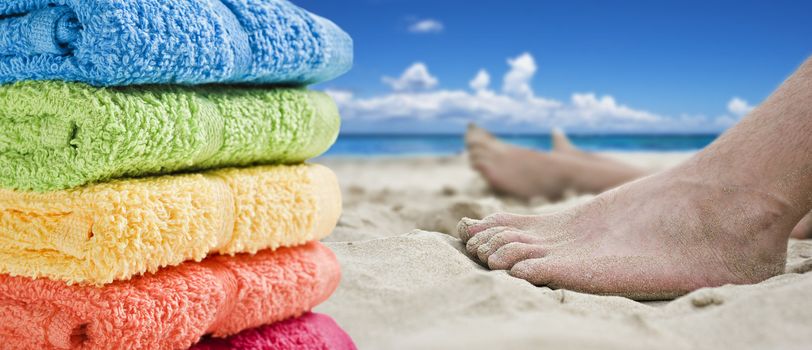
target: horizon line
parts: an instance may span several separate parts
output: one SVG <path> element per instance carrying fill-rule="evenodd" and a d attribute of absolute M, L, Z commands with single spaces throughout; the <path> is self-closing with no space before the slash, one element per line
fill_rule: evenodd
<path fill-rule="evenodd" d="M 595 136 L 715 136 L 719 136 L 724 132 L 567 132 L 565 135 L 574 137 Z M 350 131 L 339 133 L 338 137 L 347 136 L 393 136 L 397 137 L 410 136 L 464 136 L 466 132 L 393 132 L 389 131 L 383 132 L 355 132 Z M 552 132 L 521 132 L 517 133 L 505 132 L 492 132 L 493 135 L 506 137 L 523 136 L 550 136 Z"/>

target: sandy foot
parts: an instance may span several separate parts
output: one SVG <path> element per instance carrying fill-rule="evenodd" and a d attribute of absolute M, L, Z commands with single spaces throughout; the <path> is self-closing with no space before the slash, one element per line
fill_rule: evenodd
<path fill-rule="evenodd" d="M 459 234 L 467 244 L 468 252 L 490 268 L 510 270 L 510 274 L 535 284 L 599 294 L 621 295 L 639 299 L 672 298 L 703 287 L 756 283 L 780 273 L 785 265 L 786 234 L 774 234 L 790 231 L 794 224 L 782 219 L 788 208 L 783 202 L 742 189 L 736 190 L 715 185 L 687 175 L 692 171 L 678 170 L 651 176 L 607 192 L 580 206 L 553 215 L 527 216 L 497 214 L 480 221 L 465 219 L 460 223 Z"/>

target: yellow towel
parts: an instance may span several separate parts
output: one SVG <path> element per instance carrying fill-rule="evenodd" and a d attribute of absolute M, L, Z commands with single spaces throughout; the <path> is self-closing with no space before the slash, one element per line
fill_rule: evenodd
<path fill-rule="evenodd" d="M 74 283 L 104 284 L 168 266 L 177 265 L 187 260 L 201 261 L 209 253 L 234 254 L 297 245 L 322 238 L 330 233 L 337 222 L 341 209 L 340 190 L 335 175 L 325 167 L 317 165 L 265 166 L 240 169 L 224 169 L 205 173 L 122 180 L 57 192 L 41 193 L 0 190 L 0 273 L 36 278 L 43 277 Z"/>

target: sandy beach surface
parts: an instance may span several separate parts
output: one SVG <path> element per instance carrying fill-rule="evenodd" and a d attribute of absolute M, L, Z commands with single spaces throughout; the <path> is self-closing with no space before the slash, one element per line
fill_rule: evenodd
<path fill-rule="evenodd" d="M 467 257 L 460 241 L 452 235 L 460 217 L 480 218 L 494 212 L 541 213 L 559 210 L 589 199 L 589 195 L 571 195 L 563 202 L 551 203 L 540 200 L 525 202 L 497 197 L 487 191 L 485 184 L 468 166 L 464 156 L 445 157 L 383 158 L 323 158 L 316 161 L 331 167 L 338 175 L 344 191 L 344 214 L 334 234 L 325 240 L 337 255 L 342 265 L 343 279 L 335 295 L 314 311 L 330 314 L 353 338 L 361 349 L 776 349 L 812 349 L 812 273 L 804 273 L 812 269 L 812 241 L 792 241 L 789 246 L 787 272 L 756 285 L 701 289 L 672 301 L 642 303 L 619 297 L 599 296 L 533 286 L 502 271 L 489 271 Z M 671 166 L 691 155 L 684 153 L 627 153 L 610 155 L 653 171 Z"/>

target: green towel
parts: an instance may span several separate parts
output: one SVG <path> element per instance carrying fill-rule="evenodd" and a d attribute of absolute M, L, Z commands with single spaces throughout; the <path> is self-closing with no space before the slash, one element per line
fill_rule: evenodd
<path fill-rule="evenodd" d="M 276 88 L 217 86 L 181 87 L 177 86 L 137 86 L 117 88 L 98 88 L 83 84 L 51 81 L 38 82 L 26 81 L 0 87 L 0 186 L 8 189 L 42 191 L 60 190 L 120 177 L 128 177 L 207 169 L 217 167 L 277 163 L 297 163 L 321 154 L 329 148 L 337 137 L 340 122 L 336 104 L 324 93 L 295 88 Z"/>

